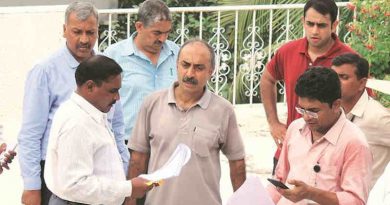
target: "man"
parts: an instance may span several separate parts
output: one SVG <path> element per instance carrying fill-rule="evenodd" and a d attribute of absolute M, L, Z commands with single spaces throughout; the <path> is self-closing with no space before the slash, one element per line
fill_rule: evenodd
<path fill-rule="evenodd" d="M 370 97 L 367 93 L 366 88 L 366 84 L 368 76 L 369 66 L 367 60 L 353 53 L 349 53 L 336 57 L 332 62 L 332 69 L 337 72 L 341 83 L 342 93 L 341 104 L 346 114 L 347 118 L 355 124 L 362 130 L 366 137 L 371 151 L 373 155 L 373 175 L 370 188 L 373 186 L 378 178 L 383 172 L 390 159 L 390 112 L 378 102 Z"/>
<path fill-rule="evenodd" d="M 298 80 L 295 89 L 298 99 L 297 112 L 301 114 L 302 118 L 296 120 L 289 126 L 276 170 L 275 179 L 294 185 L 289 189 L 283 190 L 277 189 L 272 185 L 268 185 L 268 190 L 276 205 L 305 204 L 338 205 L 338 204 L 363 205 L 367 200 L 371 175 L 372 157 L 365 137 L 358 127 L 347 119 L 341 108 L 341 93 L 340 82 L 336 73 L 332 70 L 325 67 L 313 67 L 305 72 Z"/>
<path fill-rule="evenodd" d="M 134 130 L 128 145 L 131 150 L 131 157 L 129 171 L 129 177 L 135 177 L 142 173 L 152 173 L 163 165 L 169 158 L 179 143 L 183 143 L 189 146 L 192 151 L 191 158 L 181 171 L 180 176 L 167 180 L 159 189 L 153 190 L 147 194 L 145 204 L 177 205 L 181 204 L 192 205 L 206 204 L 208 205 L 221 204 L 219 185 L 221 175 L 220 164 L 220 150 L 226 155 L 229 161 L 231 181 L 235 192 L 246 179 L 243 142 L 240 135 L 232 105 L 227 101 L 211 92 L 207 89 L 206 84 L 213 72 L 215 60 L 213 49 L 205 42 L 201 40 L 190 40 L 185 43 L 179 52 L 177 65 L 178 81 L 169 89 L 156 92 L 146 98 L 140 110 Z"/>
<path fill-rule="evenodd" d="M 123 86 L 120 92 L 122 105 L 124 110 L 125 136 L 126 140 L 130 136 L 138 113 L 144 97 L 148 95 L 154 91 L 169 87 L 176 78 L 176 63 L 177 53 L 179 49 L 177 45 L 171 41 L 167 40 L 169 34 L 172 28 L 172 21 L 170 11 L 163 1 L 159 0 L 147 0 L 140 5 L 138 12 L 138 20 L 135 24 L 136 32 L 128 39 L 112 45 L 105 50 L 105 54 L 116 61 L 124 69 L 123 78 Z"/>
<path fill-rule="evenodd" d="M 53 193 L 49 205 L 58 205 L 68 201 L 77 203 L 94 204 L 121 205 L 126 197 L 142 197 L 149 188 L 146 179 L 137 178 L 127 182 L 123 168 L 121 157 L 116 147 L 115 137 L 107 123 L 107 114 L 119 98 L 119 90 L 121 86 L 121 75 L 122 70 L 116 62 L 108 57 L 96 55 L 80 63 L 75 74 L 77 88 L 76 92 L 71 95 L 70 99 L 61 104 L 54 117 L 50 134 L 44 176 L 48 187 Z"/>
<path fill-rule="evenodd" d="M 63 35 L 66 39 L 66 44 L 46 59 L 36 65 L 29 73 L 26 80 L 23 110 L 23 118 L 21 130 L 18 138 L 19 146 L 19 157 L 24 185 L 24 191 L 22 197 L 22 202 L 27 205 L 34 205 L 47 204 L 51 194 L 46 187 L 43 178 L 43 169 L 46 156 L 47 144 L 52 121 L 54 114 L 61 103 L 68 99 L 76 87 L 74 76 L 75 70 L 80 62 L 94 55 L 93 48 L 98 36 L 98 13 L 96 8 L 89 2 L 73 2 L 67 8 L 65 14 L 64 34 Z M 124 128 L 121 106 L 116 106 L 109 114 L 109 120 L 112 124 L 119 152 L 121 153 L 124 166 L 127 167 L 129 156 L 128 151 L 124 143 L 123 135 L 123 126 Z"/>
<path fill-rule="evenodd" d="M 288 43 L 279 48 L 271 60 L 267 65 L 265 70 L 261 78 L 260 86 L 261 98 L 263 103 L 270 129 L 271 134 L 277 146 L 280 150 L 285 135 L 287 126 L 294 120 L 298 118 L 299 114 L 294 110 L 297 103 L 297 97 L 294 92 L 295 83 L 298 78 L 308 67 L 321 65 L 322 66 L 330 67 L 332 58 L 346 52 L 353 52 L 350 48 L 343 44 L 337 37 L 335 33 L 338 23 L 337 18 L 338 8 L 333 0 L 308 0 L 304 7 L 302 22 L 304 29 L 305 37 Z M 276 95 L 275 88 L 277 81 L 284 81 L 288 111 L 287 124 L 281 122 L 278 118 L 276 107 Z M 278 157 L 279 151 L 275 155 L 276 161 Z"/>

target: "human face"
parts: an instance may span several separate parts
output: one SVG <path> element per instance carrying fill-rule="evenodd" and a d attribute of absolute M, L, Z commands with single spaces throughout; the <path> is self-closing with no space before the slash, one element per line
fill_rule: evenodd
<path fill-rule="evenodd" d="M 359 99 L 361 95 L 361 94 L 364 90 L 366 85 L 367 78 L 363 78 L 359 79 L 358 78 L 356 74 L 356 66 L 352 64 L 342 64 L 344 65 L 336 66 L 332 66 L 332 68 L 338 75 L 340 80 L 341 86 L 342 95 L 342 99 L 346 101 L 350 101 L 354 99 Z"/>
<path fill-rule="evenodd" d="M 337 26 L 338 22 L 336 20 L 332 25 L 330 14 L 323 15 L 315 10 L 314 8 L 310 8 L 306 11 L 306 15 L 302 19 L 303 26 L 305 31 L 305 35 L 308 41 L 309 47 L 320 49 L 326 48 L 327 46 L 331 45 L 332 40 L 331 36 Z"/>
<path fill-rule="evenodd" d="M 203 93 L 205 87 L 212 74 L 213 70 L 210 61 L 210 54 L 208 49 L 201 43 L 196 42 L 187 45 L 183 48 L 178 59 L 177 69 L 179 84 L 179 88 L 185 92 L 195 94 Z"/>
<path fill-rule="evenodd" d="M 64 33 L 63 35 L 66 39 L 66 43 L 68 48 L 77 61 L 80 62 L 86 59 L 92 55 L 92 51 L 98 35 L 98 23 L 96 18 L 92 15 L 88 17 L 85 21 L 78 20 L 76 13 L 73 12 L 69 15 L 67 23 L 63 25 Z"/>
<path fill-rule="evenodd" d="M 307 112 L 304 112 L 303 116 L 302 116 L 310 130 L 314 132 L 320 133 L 322 135 L 326 134 L 326 133 L 334 124 L 337 120 L 340 112 L 340 99 L 334 101 L 331 108 L 328 103 L 323 103 L 318 100 L 304 97 L 298 97 L 298 107 L 307 111 L 309 111 L 317 114 L 317 118 L 308 115 Z"/>
<path fill-rule="evenodd" d="M 159 54 L 161 50 L 163 43 L 167 40 L 168 36 L 171 31 L 172 25 L 171 21 L 159 21 L 147 26 L 146 26 L 141 22 L 136 22 L 135 27 L 136 25 L 137 35 L 135 39 L 137 45 L 142 51 L 153 54 Z"/>
<path fill-rule="evenodd" d="M 86 85 L 92 87 L 89 91 L 90 93 L 90 98 L 91 104 L 93 104 L 96 108 L 102 112 L 106 113 L 110 111 L 111 107 L 120 99 L 119 92 L 120 87 L 121 89 L 121 75 L 115 75 L 117 76 L 113 76 L 109 77 L 107 81 L 103 81 L 101 85 L 100 86 L 93 82 L 94 81 L 89 81 L 90 85 Z"/>

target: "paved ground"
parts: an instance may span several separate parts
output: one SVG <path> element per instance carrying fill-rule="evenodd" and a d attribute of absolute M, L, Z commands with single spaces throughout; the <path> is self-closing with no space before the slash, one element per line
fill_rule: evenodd
<path fill-rule="evenodd" d="M 238 105 L 235 107 L 237 118 L 245 146 L 246 152 L 247 173 L 260 176 L 263 182 L 266 183 L 266 178 L 270 176 L 272 165 L 272 157 L 276 147 L 270 136 L 262 104 L 256 104 L 254 105 Z M 22 181 L 20 175 L 18 160 L 15 160 L 12 164 L 10 171 L 5 171 L 0 177 L 0 205 L 16 205 L 20 204 L 20 198 L 22 191 Z M 221 196 L 224 204 L 232 193 L 232 187 L 230 182 L 228 160 L 223 156 L 221 156 L 222 175 L 221 182 Z M 284 104 L 279 104 L 278 109 L 281 114 L 280 118 L 285 118 L 286 108 Z M 13 142 L 17 140 L 15 138 L 9 139 L 5 139 Z M 12 133 L 17 133 L 17 130 L 13 130 Z"/>

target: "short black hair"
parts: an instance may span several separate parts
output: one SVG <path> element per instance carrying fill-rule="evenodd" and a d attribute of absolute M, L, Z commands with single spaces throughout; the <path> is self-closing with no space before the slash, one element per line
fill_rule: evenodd
<path fill-rule="evenodd" d="M 331 18 L 331 22 L 332 24 L 336 21 L 338 12 L 338 8 L 334 0 L 308 0 L 304 7 L 304 17 L 306 17 L 306 13 L 309 8 L 313 8 L 314 9 L 318 12 L 323 15 L 329 14 Z"/>
<path fill-rule="evenodd" d="M 77 86 L 79 86 L 83 85 L 86 81 L 90 80 L 94 81 L 99 87 L 101 85 L 103 81 L 107 81 L 111 76 L 116 76 L 121 74 L 122 72 L 122 68 L 112 59 L 108 57 L 101 55 L 96 55 L 91 57 L 80 63 L 76 70 L 75 75 L 76 82 Z"/>
<path fill-rule="evenodd" d="M 369 69 L 369 65 L 368 61 L 364 58 L 359 56 L 359 55 L 352 53 L 346 53 L 341 55 L 340 55 L 333 59 L 332 61 L 332 65 L 335 66 L 340 66 L 346 64 L 350 64 L 355 66 L 355 73 L 358 79 L 367 78 L 368 76 Z"/>
<path fill-rule="evenodd" d="M 331 69 L 326 67 L 320 66 L 314 66 L 305 71 L 299 78 L 296 85 L 295 90 L 296 94 L 300 97 L 308 98 L 317 100 L 323 103 L 328 103 L 331 108 L 334 101 L 341 98 L 341 88 L 339 79 L 337 73 Z"/>

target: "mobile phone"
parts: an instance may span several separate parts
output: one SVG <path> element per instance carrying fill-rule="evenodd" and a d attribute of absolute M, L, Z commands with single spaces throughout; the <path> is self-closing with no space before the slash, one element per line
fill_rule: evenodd
<path fill-rule="evenodd" d="M 4 152 L 0 154 L 0 166 L 3 166 L 1 165 L 6 164 L 5 157 L 6 159 L 5 154 L 8 154 L 9 151 L 15 151 L 16 148 L 18 144 L 16 143 L 11 147 L 13 148 L 9 149 L 7 148 Z"/>
<path fill-rule="evenodd" d="M 275 186 L 283 189 L 289 189 L 289 187 L 288 187 L 283 183 L 280 181 L 274 179 L 268 178 L 267 180 Z"/>

